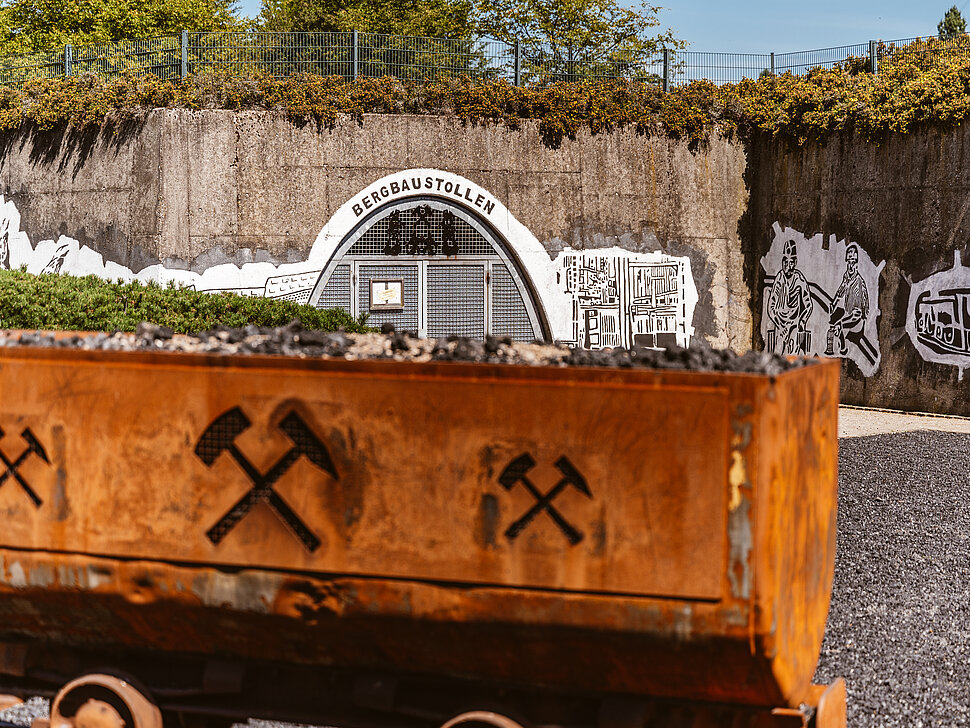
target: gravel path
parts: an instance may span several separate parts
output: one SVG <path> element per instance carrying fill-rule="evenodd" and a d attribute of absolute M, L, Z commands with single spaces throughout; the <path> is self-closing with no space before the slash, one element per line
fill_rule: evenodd
<path fill-rule="evenodd" d="M 849 725 L 855 728 L 970 726 L 970 419 L 923 417 L 843 408 L 840 419 L 840 476 L 838 549 L 833 598 L 816 681 L 827 682 L 838 675 L 846 678 L 849 696 Z"/>
<path fill-rule="evenodd" d="M 970 726 L 970 419 L 924 417 L 843 407 L 840 413 L 840 511 L 835 586 L 816 682 L 829 682 L 840 675 L 847 680 L 850 728 L 922 728 L 928 726 Z M 47 709 L 44 700 L 0 713 L 0 719 L 27 726 L 31 716 Z"/>

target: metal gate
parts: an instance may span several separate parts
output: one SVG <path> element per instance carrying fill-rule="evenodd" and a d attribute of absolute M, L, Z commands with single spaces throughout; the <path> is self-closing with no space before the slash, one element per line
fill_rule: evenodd
<path fill-rule="evenodd" d="M 413 198 L 377 209 L 341 242 L 317 284 L 319 308 L 343 307 L 355 316 L 366 314 L 369 325 L 393 324 L 398 329 L 432 337 L 457 335 L 481 338 L 489 334 L 527 340 L 544 339 L 540 316 L 527 282 L 504 243 L 482 221 L 458 206 L 432 198 Z"/>

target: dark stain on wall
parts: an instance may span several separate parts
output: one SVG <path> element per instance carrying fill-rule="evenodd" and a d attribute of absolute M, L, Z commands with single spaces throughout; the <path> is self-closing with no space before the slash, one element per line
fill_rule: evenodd
<path fill-rule="evenodd" d="M 710 338 L 717 337 L 719 333 L 713 299 L 713 292 L 716 270 L 715 265 L 710 261 L 707 253 L 695 245 L 688 243 L 682 243 L 676 240 L 669 240 L 663 250 L 666 254 L 681 257 L 687 256 L 690 261 L 691 271 L 698 294 L 698 302 L 694 312 L 692 324 L 695 330 L 694 335 Z"/>
<path fill-rule="evenodd" d="M 748 143 L 747 154 L 747 164 L 743 173 L 744 185 L 750 192 L 749 201 L 738 223 L 738 237 L 741 244 L 742 260 L 742 272 L 745 286 L 752 294 L 748 300 L 752 323 L 752 348 L 757 349 L 762 347 L 760 332 L 761 322 L 761 295 L 756 293 L 763 284 L 760 259 L 771 243 L 771 228 L 762 229 L 760 221 L 764 218 L 763 209 L 771 204 L 772 189 L 762 189 L 757 183 L 757 171 L 761 165 L 765 143 Z"/>
<path fill-rule="evenodd" d="M 32 244 L 66 235 L 99 252 L 106 259 L 136 271 L 160 261 L 151 249 L 157 246 L 150 236 L 133 234 L 139 224 L 131 219 L 157 194 L 158 180 L 157 154 L 146 153 L 146 148 L 157 148 L 157 134 L 145 136 L 145 117 L 134 117 L 82 128 L 61 124 L 51 129 L 43 129 L 34 124 L 25 124 L 21 129 L 0 134 L 0 157 L 6 172 L 0 179 L 0 193 L 15 203 L 21 215 L 21 229 L 28 232 Z M 21 158 L 29 163 L 19 168 L 20 174 L 9 174 L 10 158 Z M 147 212 L 154 217 L 153 202 Z"/>
<path fill-rule="evenodd" d="M 43 128 L 32 122 L 25 122 L 19 129 L 0 132 L 0 153 L 7 154 L 16 147 L 18 151 L 28 151 L 29 159 L 32 164 L 49 167 L 51 172 L 68 173 L 75 179 L 94 153 L 117 152 L 131 143 L 144 131 L 146 114 L 114 120 L 108 120 L 101 124 L 80 127 L 62 123 L 48 129 Z"/>

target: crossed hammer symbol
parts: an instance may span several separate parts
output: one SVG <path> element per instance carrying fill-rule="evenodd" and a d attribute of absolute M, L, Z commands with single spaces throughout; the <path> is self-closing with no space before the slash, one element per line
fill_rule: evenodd
<path fill-rule="evenodd" d="M 251 480 L 253 487 L 206 533 L 212 543 L 218 545 L 225 537 L 250 511 L 258 503 L 265 502 L 310 553 L 314 552 L 322 543 L 274 489 L 274 485 L 302 456 L 337 480 L 337 473 L 326 447 L 295 412 L 290 412 L 279 424 L 279 429 L 289 437 L 293 445 L 266 473 L 260 473 L 235 445 L 235 439 L 251 425 L 251 420 L 237 407 L 225 412 L 210 424 L 197 443 L 195 452 L 209 468 L 223 452 L 229 453 Z"/>
<path fill-rule="evenodd" d="M 556 524 L 572 545 L 578 544 L 584 536 L 566 520 L 553 505 L 554 501 L 566 487 L 572 486 L 591 499 L 592 494 L 584 478 L 565 456 L 561 456 L 554 464 L 564 476 L 544 495 L 525 475 L 537 464 L 530 454 L 524 453 L 509 463 L 499 477 L 499 482 L 509 492 L 518 482 L 522 484 L 536 500 L 535 504 L 521 517 L 509 526 L 504 535 L 511 541 L 518 537 L 537 515 L 545 511 Z"/>
<path fill-rule="evenodd" d="M 5 472 L 0 477 L 0 488 L 11 475 L 18 483 L 37 508 L 42 505 L 42 500 L 20 474 L 19 469 L 29 456 L 33 454 L 49 464 L 49 459 L 43 447 L 28 427 L 21 432 L 21 436 L 27 444 L 25 450 L 12 462 L 0 449 L 0 459 L 6 468 Z M 5 432 L 0 428 L 0 440 L 5 436 Z"/>

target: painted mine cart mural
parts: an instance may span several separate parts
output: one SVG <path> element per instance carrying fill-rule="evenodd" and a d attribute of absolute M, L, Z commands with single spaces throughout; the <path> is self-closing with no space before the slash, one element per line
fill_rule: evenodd
<path fill-rule="evenodd" d="M 886 261 L 876 265 L 860 245 L 830 236 L 827 240 L 820 233 L 810 238 L 791 228 L 782 229 L 776 222 L 771 249 L 762 259 L 762 266 L 765 273 L 761 332 L 767 350 L 786 355 L 811 355 L 846 358 L 855 362 L 865 376 L 872 376 L 879 367 L 881 355 L 877 330 L 879 278 Z"/>
<path fill-rule="evenodd" d="M 907 313 L 906 330 L 913 345 L 925 361 L 958 366 L 960 381 L 964 371 L 970 364 L 970 267 L 963 265 L 959 251 L 954 251 L 954 266 L 912 284 Z"/>

